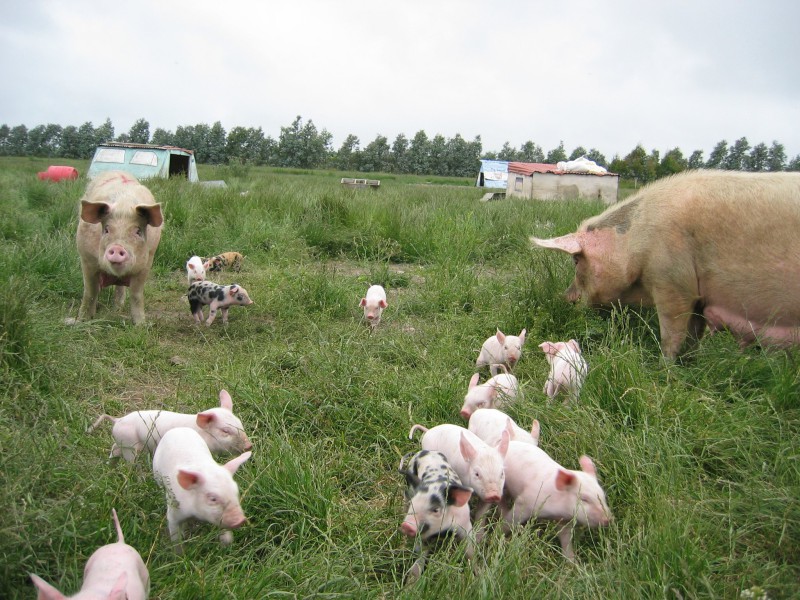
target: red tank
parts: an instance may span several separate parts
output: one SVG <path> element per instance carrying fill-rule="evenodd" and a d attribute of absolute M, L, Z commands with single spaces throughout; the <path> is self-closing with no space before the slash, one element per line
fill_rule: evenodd
<path fill-rule="evenodd" d="M 64 180 L 73 180 L 78 178 L 78 171 L 74 167 L 68 166 L 49 166 L 46 171 L 37 173 L 40 180 L 46 180 L 56 182 Z"/>

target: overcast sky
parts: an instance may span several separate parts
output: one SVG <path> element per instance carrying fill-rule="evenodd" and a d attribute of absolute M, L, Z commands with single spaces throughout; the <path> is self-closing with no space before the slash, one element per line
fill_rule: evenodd
<path fill-rule="evenodd" d="M 796 0 L 727 1 L 709 0 L 534 1 L 410 0 L 387 2 L 380 0 L 157 0 L 99 1 L 0 0 L 0 124 L 33 126 L 50 123 L 78 126 L 89 120 L 97 127 L 110 117 L 118 136 L 141 117 L 150 123 L 150 131 L 220 121 L 227 132 L 235 126 L 258 127 L 275 139 L 298 115 L 331 133 L 336 150 L 350 133 L 358 136 L 362 148 L 382 134 L 391 144 L 398 134 L 473 138 L 480 134 L 484 151 L 498 151 L 506 141 L 518 148 L 529 139 L 548 151 L 563 141 L 568 154 L 577 146 L 597 149 L 610 159 L 642 144 L 647 151 L 680 148 L 687 157 L 696 149 L 706 157 L 717 142 L 746 137 L 751 144 L 781 142 L 790 159 L 800 153 L 800 3 Z"/>

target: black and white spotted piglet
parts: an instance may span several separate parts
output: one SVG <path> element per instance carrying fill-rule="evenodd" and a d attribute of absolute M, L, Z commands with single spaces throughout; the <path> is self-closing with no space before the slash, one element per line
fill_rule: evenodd
<path fill-rule="evenodd" d="M 421 555 L 410 569 L 406 579 L 410 582 L 417 579 L 422 573 L 426 555 L 435 542 L 446 535 L 451 535 L 460 540 L 466 539 L 467 545 L 465 551 L 467 558 L 471 560 L 473 553 L 472 527 L 468 502 L 474 490 L 461 484 L 460 480 L 442 452 L 423 450 L 416 453 L 410 461 L 406 470 L 400 464 L 400 472 L 405 475 L 407 486 L 405 495 L 409 503 L 407 514 L 400 528 L 403 533 L 411 537 L 419 537 Z"/>
<path fill-rule="evenodd" d="M 209 305 L 210 309 L 206 325 L 210 326 L 214 321 L 218 308 L 222 313 L 223 323 L 227 323 L 227 312 L 229 307 L 235 305 L 247 306 L 253 303 L 245 289 L 237 284 L 222 286 L 209 281 L 195 281 L 189 286 L 188 297 L 191 311 L 198 324 L 203 318 L 203 306 Z"/>

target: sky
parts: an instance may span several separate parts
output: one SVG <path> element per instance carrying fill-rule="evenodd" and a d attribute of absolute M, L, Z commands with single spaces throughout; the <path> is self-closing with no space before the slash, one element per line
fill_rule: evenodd
<path fill-rule="evenodd" d="M 289 0 L 136 0 L 120 1 L 0 0 L 0 125 L 101 125 L 109 118 L 118 136 L 142 118 L 154 129 L 220 122 L 227 132 L 236 126 L 260 128 L 274 139 L 299 116 L 331 134 L 334 150 L 352 133 L 363 148 L 381 134 L 391 144 L 400 133 L 411 139 L 420 130 L 449 139 L 458 134 L 469 141 L 480 135 L 484 152 L 533 141 L 547 152 L 563 142 L 568 155 L 577 146 L 623 157 L 640 144 L 649 152 L 680 148 L 686 157 L 700 149 L 706 158 L 717 143 L 746 137 L 750 144 L 781 142 L 790 159 L 800 154 L 800 3 L 795 0 L 632 0 L 539 2 L 535 0 L 480 2 L 472 0 Z"/>

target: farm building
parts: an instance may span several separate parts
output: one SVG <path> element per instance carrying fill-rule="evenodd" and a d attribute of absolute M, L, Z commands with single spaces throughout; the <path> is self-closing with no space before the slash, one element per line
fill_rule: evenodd
<path fill-rule="evenodd" d="M 570 163 L 553 164 L 510 162 L 508 166 L 508 184 L 506 190 L 507 197 L 519 197 L 532 199 L 557 200 L 582 198 L 601 200 L 607 204 L 615 203 L 617 199 L 619 176 L 599 168 L 591 171 L 581 170 L 569 170 Z"/>
<path fill-rule="evenodd" d="M 508 161 L 503 161 L 480 159 L 480 168 L 476 183 L 476 187 L 481 187 L 497 189 L 506 189 L 508 177 Z"/>
<path fill-rule="evenodd" d="M 146 144 L 108 142 L 97 147 L 87 174 L 90 179 L 103 172 L 111 170 L 120 170 L 130 173 L 139 179 L 146 179 L 152 177 L 164 177 L 181 176 L 192 182 L 199 182 L 195 158 L 193 151 L 177 147 Z"/>

